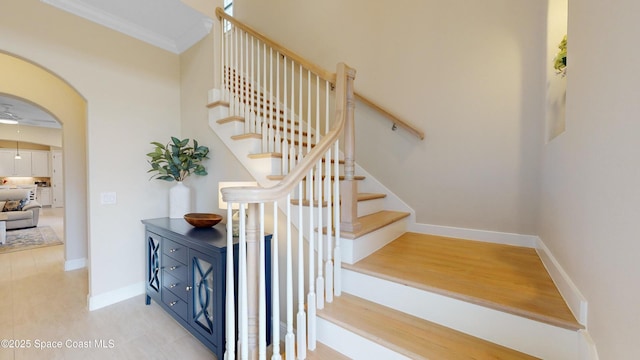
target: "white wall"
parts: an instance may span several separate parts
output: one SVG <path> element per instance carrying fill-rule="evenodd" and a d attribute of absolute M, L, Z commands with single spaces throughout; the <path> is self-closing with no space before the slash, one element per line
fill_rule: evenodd
<path fill-rule="evenodd" d="M 604 2 L 597 0 L 569 1 L 566 130 L 544 148 L 543 183 L 540 236 L 589 301 L 589 331 L 597 345 L 600 359 L 640 359 L 640 240 L 640 149 L 638 137 L 640 133 L 640 70 L 640 49 L 638 45 L 640 2 L 633 0 L 615 0 Z"/>
<path fill-rule="evenodd" d="M 35 0 L 18 1 L 3 1 L 0 13 L 0 49 L 15 54 L 49 69 L 71 84 L 87 101 L 87 138 L 88 150 L 87 154 L 65 154 L 65 162 L 70 155 L 85 156 L 88 167 L 80 176 L 85 176 L 88 185 L 89 253 L 84 253 L 90 260 L 90 297 L 99 298 L 144 281 L 144 234 L 140 219 L 167 215 L 167 184 L 148 181 L 146 153 L 153 148 L 148 142 L 169 140 L 170 135 L 180 134 L 180 57 L 82 19 Z M 100 205 L 100 192 L 116 191 L 118 203 L 114 205 Z M 72 186 L 67 192 L 83 190 Z M 76 216 L 87 216 L 84 210 Z"/>
<path fill-rule="evenodd" d="M 400 1 L 362 0 L 345 2 L 336 0 L 310 2 L 289 0 L 274 2 L 246 0 L 233 5 L 236 16 L 261 32 L 329 70 L 334 70 L 337 62 L 344 61 L 357 70 L 355 89 L 423 129 L 427 137 L 423 142 L 402 131 L 391 132 L 391 123 L 357 103 L 357 162 L 414 208 L 419 223 L 529 234 L 535 232 L 539 166 L 539 149 L 544 133 L 545 54 L 546 48 L 546 4 L 536 0 L 516 1 L 492 0 L 480 2 L 456 1 Z"/>

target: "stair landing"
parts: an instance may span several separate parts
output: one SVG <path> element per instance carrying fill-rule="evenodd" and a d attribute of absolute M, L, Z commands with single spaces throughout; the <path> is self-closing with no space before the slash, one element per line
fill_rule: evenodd
<path fill-rule="evenodd" d="M 406 233 L 371 255 L 353 265 L 343 264 L 345 268 L 377 277 L 495 309 L 567 329 L 576 330 L 584 328 L 577 321 L 562 298 L 534 249 L 413 233 Z"/>

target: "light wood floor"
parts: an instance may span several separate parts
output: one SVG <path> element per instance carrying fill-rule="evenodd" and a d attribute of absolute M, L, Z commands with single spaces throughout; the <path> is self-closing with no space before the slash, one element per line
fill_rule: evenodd
<path fill-rule="evenodd" d="M 576 320 L 559 293 L 534 249 L 464 240 L 412 233 L 407 233 L 377 252 L 354 265 L 342 265 L 347 268 L 427 290 L 554 325 L 574 330 L 583 328 Z"/>

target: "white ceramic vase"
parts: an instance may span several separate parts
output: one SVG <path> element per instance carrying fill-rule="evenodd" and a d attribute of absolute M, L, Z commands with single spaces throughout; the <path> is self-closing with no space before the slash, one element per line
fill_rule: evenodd
<path fill-rule="evenodd" d="M 178 182 L 170 188 L 169 193 L 169 218 L 183 218 L 184 215 L 191 212 L 191 199 L 190 188 L 183 184 L 183 182 Z"/>

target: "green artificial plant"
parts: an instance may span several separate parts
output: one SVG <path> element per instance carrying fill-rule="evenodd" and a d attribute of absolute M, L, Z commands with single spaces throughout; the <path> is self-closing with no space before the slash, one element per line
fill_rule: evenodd
<path fill-rule="evenodd" d="M 189 139 L 185 139 L 181 140 L 175 137 L 171 137 L 171 141 L 166 145 L 156 142 L 151 142 L 155 147 L 154 151 L 146 155 L 151 158 L 149 161 L 151 168 L 148 172 L 155 173 L 150 179 L 154 178 L 167 181 L 184 181 L 192 172 L 196 175 L 207 175 L 207 171 L 201 163 L 204 159 L 208 159 L 209 148 L 205 146 L 199 146 L 197 141 L 193 139 L 193 146 L 189 146 Z"/>

